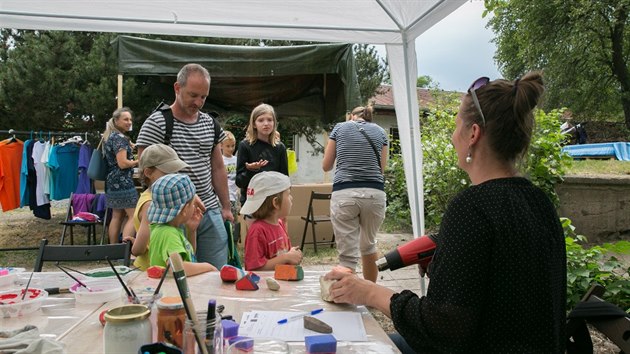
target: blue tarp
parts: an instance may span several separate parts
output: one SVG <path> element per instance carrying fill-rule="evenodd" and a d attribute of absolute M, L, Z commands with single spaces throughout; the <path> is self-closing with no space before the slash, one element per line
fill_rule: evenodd
<path fill-rule="evenodd" d="M 600 143 L 592 144 L 570 145 L 563 147 L 561 151 L 568 153 L 572 158 L 614 156 L 617 160 L 626 161 L 630 161 L 630 142 L 615 142 L 613 143 Z"/>

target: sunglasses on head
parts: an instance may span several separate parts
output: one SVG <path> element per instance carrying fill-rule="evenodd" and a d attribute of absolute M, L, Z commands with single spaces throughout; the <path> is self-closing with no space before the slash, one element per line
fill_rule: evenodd
<path fill-rule="evenodd" d="M 483 113 L 478 99 L 475 91 L 486 85 L 491 81 L 488 77 L 480 77 L 472 83 L 470 87 L 468 89 L 468 93 L 470 93 L 472 97 L 473 101 L 473 102 L 479 113 L 482 119 L 484 127 L 486 123 L 485 118 L 485 117 Z"/>

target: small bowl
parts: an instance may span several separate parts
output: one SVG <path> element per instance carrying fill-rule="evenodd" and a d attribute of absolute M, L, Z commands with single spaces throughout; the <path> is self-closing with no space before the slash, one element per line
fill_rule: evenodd
<path fill-rule="evenodd" d="M 17 273 L 9 273 L 4 275 L 0 275 L 0 288 L 6 288 L 8 289 L 14 287 L 14 283 L 17 277 Z"/>
<path fill-rule="evenodd" d="M 77 283 L 76 283 L 69 288 L 70 292 L 74 294 L 77 303 L 91 304 L 98 303 L 102 303 L 119 299 L 121 295 L 122 287 L 116 278 L 104 278 L 103 279 L 87 280 L 81 281 L 91 289 L 89 290 Z"/>
<path fill-rule="evenodd" d="M 17 278 L 18 273 L 24 271 L 24 268 L 0 268 L 0 288 L 6 288 L 7 290 L 15 287 L 15 281 Z"/>
<path fill-rule="evenodd" d="M 93 278 L 101 278 L 114 277 L 116 276 L 111 267 L 104 267 L 90 270 L 85 272 L 85 276 L 86 275 Z M 119 275 L 123 276 L 131 272 L 133 270 L 126 266 L 121 265 L 117 265 L 115 268 Z"/>
<path fill-rule="evenodd" d="M 48 293 L 44 289 L 29 288 L 26 296 L 23 301 L 21 298 L 24 289 L 14 289 L 0 292 L 0 300 L 3 304 L 0 304 L 0 312 L 3 317 L 16 317 L 25 315 L 39 310 L 45 300 L 48 296 Z"/>

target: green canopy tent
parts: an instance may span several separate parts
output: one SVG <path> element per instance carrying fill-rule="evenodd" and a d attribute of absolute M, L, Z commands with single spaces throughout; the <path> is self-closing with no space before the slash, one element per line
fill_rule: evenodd
<path fill-rule="evenodd" d="M 257 105 L 263 102 L 273 105 L 280 116 L 307 117 L 331 121 L 343 115 L 347 110 L 360 104 L 358 85 L 351 44 L 328 44 L 270 47 L 256 47 L 201 44 L 147 39 L 120 35 L 112 43 L 118 58 L 118 89 L 119 105 L 122 105 L 122 75 L 135 75 L 162 76 L 171 88 L 162 93 L 166 102 L 173 100 L 172 84 L 179 70 L 185 63 L 197 63 L 207 68 L 211 76 L 211 88 L 204 109 L 221 112 L 232 111 L 248 113 Z"/>

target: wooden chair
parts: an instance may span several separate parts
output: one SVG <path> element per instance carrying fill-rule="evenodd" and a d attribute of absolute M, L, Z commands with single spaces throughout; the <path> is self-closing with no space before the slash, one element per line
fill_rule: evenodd
<path fill-rule="evenodd" d="M 331 193 L 319 193 L 312 191 L 310 197 L 307 215 L 300 218 L 305 221 L 303 235 L 300 249 L 303 250 L 305 244 L 312 244 L 316 254 L 317 253 L 317 249 L 316 224 L 324 222 L 331 222 L 330 212 L 325 215 L 314 215 L 314 207 L 313 205 L 314 201 L 319 201 L 323 204 L 326 201 L 328 212 L 330 209 L 330 205 Z M 331 241 L 321 241 L 320 244 L 328 245 L 332 248 L 335 244 L 335 236 L 333 232 Z M 309 224 L 311 225 L 312 235 L 312 242 L 305 242 Z"/>
<path fill-rule="evenodd" d="M 95 194 L 76 194 L 72 193 L 70 196 L 70 200 L 66 215 L 65 220 L 59 223 L 63 225 L 63 229 L 61 239 L 61 244 L 63 246 L 67 232 L 69 230 L 70 244 L 74 245 L 74 238 L 73 231 L 75 226 L 80 226 L 86 228 L 87 245 L 96 244 L 96 228 L 99 224 L 102 229 L 100 244 L 102 245 L 104 241 L 107 225 L 108 211 L 107 207 L 102 213 L 97 210 L 97 206 L 101 193 Z M 72 218 L 80 211 L 85 211 L 99 215 L 100 219 L 94 222 L 88 221 L 73 221 Z M 83 210 L 79 210 L 78 206 L 80 197 L 89 201 Z"/>
<path fill-rule="evenodd" d="M 48 245 L 48 239 L 42 239 L 39 249 L 38 256 L 35 263 L 34 272 L 41 272 L 44 261 L 54 261 L 58 262 L 63 261 L 81 262 L 105 260 L 108 258 L 111 260 L 122 260 L 125 266 L 130 266 L 131 243 L 125 243 L 110 245 Z"/>
<path fill-rule="evenodd" d="M 589 323 L 606 336 L 616 345 L 621 349 L 622 353 L 630 353 L 630 318 L 627 314 L 626 317 L 619 316 L 615 317 L 609 316 L 592 316 L 589 318 L 571 318 L 574 312 L 572 311 L 567 322 L 567 340 L 573 339 L 572 343 L 579 343 L 576 350 L 568 350 L 568 353 L 579 352 L 592 352 L 592 342 L 587 328 L 585 329 L 584 322 Z M 581 300 L 581 303 L 608 303 L 601 298 L 605 291 L 604 287 L 598 284 L 592 286 Z M 586 338 L 577 338 L 581 335 L 588 337 Z M 624 312 L 620 308 L 619 312 Z"/>

